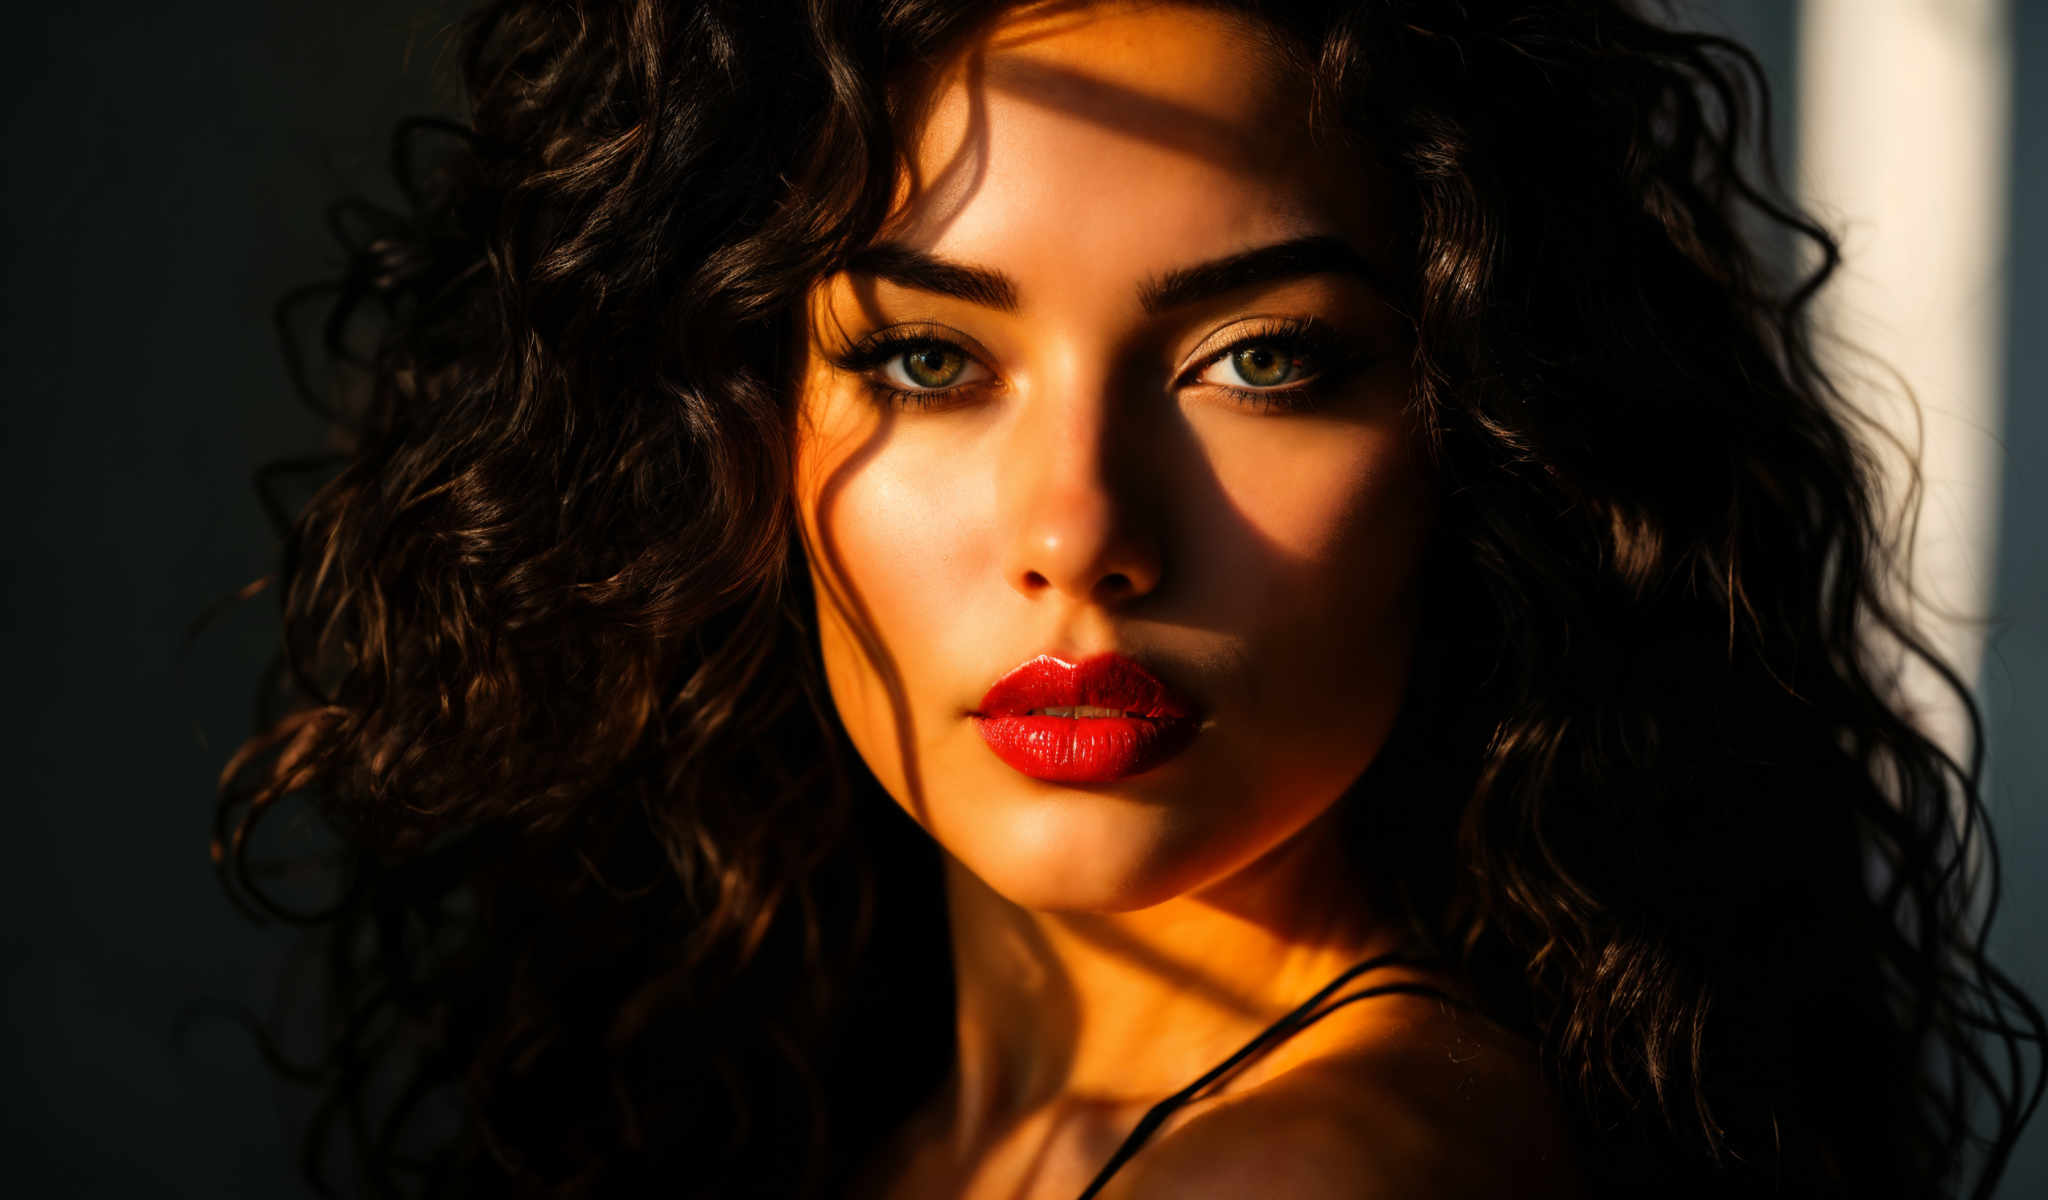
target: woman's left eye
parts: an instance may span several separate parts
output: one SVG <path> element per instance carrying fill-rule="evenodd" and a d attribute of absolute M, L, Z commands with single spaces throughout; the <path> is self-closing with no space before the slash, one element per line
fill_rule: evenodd
<path fill-rule="evenodd" d="M 1277 389 L 1312 378 L 1316 373 L 1316 364 L 1312 358 L 1298 348 L 1281 341 L 1267 340 L 1242 343 L 1217 356 L 1198 376 L 1199 382 L 1242 389 Z"/>

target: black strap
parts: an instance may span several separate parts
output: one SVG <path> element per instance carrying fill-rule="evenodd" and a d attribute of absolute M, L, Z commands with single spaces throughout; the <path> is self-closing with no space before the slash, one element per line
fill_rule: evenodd
<path fill-rule="evenodd" d="M 1390 953 L 1370 958 L 1348 968 L 1306 1001 L 1271 1024 L 1226 1059 L 1181 1090 L 1163 1100 L 1147 1111 L 1077 1200 L 1091 1200 L 1171 1115 L 1256 1053 L 1275 1042 L 1299 1032 L 1336 1009 L 1358 1000 L 1389 994 L 1429 995 L 1453 1003 L 1451 996 L 1425 984 L 1398 983 L 1362 990 L 1323 1008 L 1317 1008 L 1343 986 L 1365 972 L 1389 965 L 1425 966 L 1436 963 L 1438 959 Z"/>

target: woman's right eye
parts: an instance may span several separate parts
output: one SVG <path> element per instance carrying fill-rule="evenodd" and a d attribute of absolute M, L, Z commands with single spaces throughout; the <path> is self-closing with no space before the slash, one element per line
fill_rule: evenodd
<path fill-rule="evenodd" d="M 881 404 L 921 408 L 937 407 L 961 393 L 993 378 L 991 371 L 965 347 L 949 339 L 921 333 L 898 331 L 875 336 L 851 348 L 834 362 L 842 369 L 859 373 Z"/>
<path fill-rule="evenodd" d="M 880 364 L 883 381 L 893 389 L 904 391 L 943 391 L 984 379 L 988 373 L 961 348 L 947 343 L 933 341 L 919 343 L 896 353 Z"/>

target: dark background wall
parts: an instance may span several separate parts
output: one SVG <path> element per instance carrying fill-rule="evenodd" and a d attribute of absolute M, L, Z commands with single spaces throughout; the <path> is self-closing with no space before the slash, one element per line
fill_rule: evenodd
<path fill-rule="evenodd" d="M 291 401 L 270 330 L 270 307 L 290 287 L 321 276 L 334 258 L 321 209 L 348 187 L 381 186 L 384 131 L 403 114 L 434 106 L 435 6 L 414 0 L 317 4 L 245 0 L 219 3 L 34 6 L 10 19 L 4 87 L 4 407 L 6 547 L 0 618 L 5 640 L 4 779 L 0 784 L 0 968 L 5 980 L 6 1028 L 0 1063 L 0 1189 L 17 1196 L 300 1195 L 279 1122 L 297 1098 L 273 1084 L 249 1042 L 211 1011 L 268 1006 L 289 937 L 245 922 L 226 906 L 207 859 L 212 782 L 226 754 L 249 729 L 252 686 L 276 632 L 265 601 L 238 606 L 188 647 L 185 629 L 212 601 L 273 569 L 273 543 L 249 482 L 256 462 L 319 445 L 316 424 Z"/>
<path fill-rule="evenodd" d="M 1991 940 L 1991 949 L 2038 1001 L 2048 1001 L 2048 0 L 2016 0 L 2013 106 L 2003 439 L 2006 453 L 1992 604 L 1992 631 L 1980 690 L 1987 716 L 1990 741 L 1988 802 L 2006 861 L 2006 895 Z M 2019 1148 L 2004 1196 L 2048 1196 L 2048 1113 L 2038 1118 Z"/>
<path fill-rule="evenodd" d="M 211 603 L 273 568 L 272 542 L 248 481 L 255 463 L 318 445 L 318 428 L 290 399 L 268 322 L 275 299 L 333 262 L 320 210 L 345 190 L 383 191 L 384 132 L 400 115 L 455 107 L 439 69 L 448 0 L 366 0 L 336 5 L 223 2 L 214 4 L 105 6 L 90 13 L 33 11 L 12 22 L 0 95 L 6 121 L 0 387 L 8 548 L 0 563 L 0 635 L 8 688 L 0 722 L 7 773 L 0 790 L 0 953 L 7 1021 L 0 1053 L 0 1178 L 19 1196 L 299 1195 L 281 1125 L 304 1101 L 272 1080 L 248 1040 L 217 1014 L 269 1006 L 291 936 L 236 917 L 217 889 L 206 854 L 214 773 L 249 725 L 252 684 L 276 634 L 266 601 L 236 606 L 188 645 L 185 630 Z M 2048 2 L 2018 0 L 2005 488 L 1995 607 L 2000 624 L 1983 688 L 1993 734 L 1991 799 L 2004 841 L 2009 883 L 1996 946 L 2038 997 L 2048 990 L 2048 486 L 2048 92 Z M 1779 83 L 1788 149 L 1796 7 L 1787 0 L 1718 0 L 1706 14 L 1754 44 Z M 2048 1128 L 2035 1124 L 2002 1196 L 2048 1195 Z"/>

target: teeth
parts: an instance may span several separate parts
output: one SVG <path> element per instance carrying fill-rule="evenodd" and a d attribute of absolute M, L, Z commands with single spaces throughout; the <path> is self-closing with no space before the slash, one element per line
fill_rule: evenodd
<path fill-rule="evenodd" d="M 1073 718 L 1114 718 L 1128 715 L 1125 710 L 1091 706 L 1055 706 L 1032 709 L 1027 715 Z"/>

